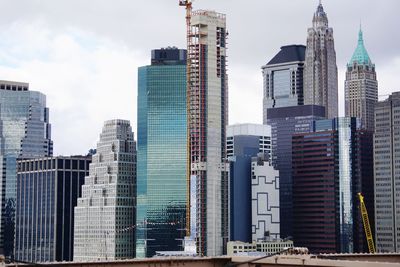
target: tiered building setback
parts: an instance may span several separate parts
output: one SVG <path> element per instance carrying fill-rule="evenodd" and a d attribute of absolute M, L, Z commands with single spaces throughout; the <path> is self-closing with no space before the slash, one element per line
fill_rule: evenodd
<path fill-rule="evenodd" d="M 135 250 L 134 245 L 135 216 L 136 166 L 136 145 L 129 121 L 121 120 L 111 120 L 105 122 L 97 147 L 97 153 L 93 155 L 92 162 L 89 167 L 89 176 L 85 177 L 85 182 L 82 188 L 82 197 L 78 199 L 78 203 L 75 209 L 74 248 L 74 261 L 101 261 L 133 258 Z"/>

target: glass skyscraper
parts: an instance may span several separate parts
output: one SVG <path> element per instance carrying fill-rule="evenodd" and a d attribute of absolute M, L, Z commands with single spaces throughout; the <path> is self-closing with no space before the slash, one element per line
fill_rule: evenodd
<path fill-rule="evenodd" d="M 296 133 L 309 132 L 313 121 L 316 120 L 325 118 L 325 108 L 321 106 L 309 105 L 302 105 L 298 106 L 273 108 L 267 110 L 267 122 L 271 127 L 272 159 L 273 166 L 279 171 L 280 183 L 280 213 L 281 225 L 280 235 L 284 238 L 292 236 L 292 150 L 292 135 Z"/>
<path fill-rule="evenodd" d="M 15 259 L 20 261 L 37 262 L 72 261 L 73 257 L 73 244 L 74 208 L 77 204 L 77 200 L 81 193 L 81 186 L 83 185 L 85 176 L 89 174 L 89 165 L 92 156 L 55 157 L 50 157 L 34 159 L 18 160 L 17 188 L 15 248 Z"/>
<path fill-rule="evenodd" d="M 156 251 L 173 251 L 182 250 L 182 242 L 186 234 L 186 210 L 188 201 L 187 190 L 187 133 L 186 70 L 186 50 L 174 48 L 152 50 L 152 65 L 140 67 L 138 71 L 138 158 L 137 180 L 138 181 L 136 253 L 136 257 L 152 257 Z"/>
<path fill-rule="evenodd" d="M 295 134 L 292 140 L 293 152 L 293 233 L 295 246 L 307 246 L 312 253 L 342 253 L 367 252 L 366 240 L 364 235 L 357 193 L 362 192 L 366 197 L 368 211 L 373 211 L 373 194 L 371 189 L 373 181 L 372 168 L 372 136 L 371 132 L 360 129 L 360 121 L 356 118 L 345 117 L 326 120 L 318 120 L 313 123 L 313 129 L 309 133 Z"/>
<path fill-rule="evenodd" d="M 29 91 L 29 84 L 25 83 L 5 81 L 0 81 L 0 166 L 2 170 L 1 177 L 0 204 L 1 202 L 0 247 L 5 256 L 12 256 L 13 254 L 15 211 L 17 168 L 16 162 L 17 158 L 30 158 L 52 156 L 53 145 L 51 139 L 51 127 L 49 123 L 49 111 L 46 105 L 46 96 L 39 92 Z"/>

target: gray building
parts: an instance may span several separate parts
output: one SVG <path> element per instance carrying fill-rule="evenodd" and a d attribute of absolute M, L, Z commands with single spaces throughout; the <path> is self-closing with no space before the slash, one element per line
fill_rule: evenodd
<path fill-rule="evenodd" d="M 15 217 L 15 213 L 17 170 L 17 158 L 31 158 L 51 156 L 53 151 L 53 144 L 51 140 L 51 127 L 49 123 L 49 111 L 46 105 L 46 96 L 39 92 L 29 91 L 29 84 L 25 83 L 6 81 L 0 81 L 0 158 L 1 178 L 0 203 L 1 207 L 0 222 L 0 253 L 9 256 L 13 255 Z"/>
<path fill-rule="evenodd" d="M 326 110 L 326 118 L 334 118 L 338 116 L 338 78 L 336 62 L 336 53 L 334 47 L 333 29 L 328 26 L 328 20 L 327 15 L 324 11 L 322 4 L 320 3 L 313 17 L 313 26 L 308 29 L 307 44 L 305 55 L 304 84 L 304 105 L 317 105 L 324 106 Z"/>
<path fill-rule="evenodd" d="M 272 162 L 274 167 L 279 170 L 280 184 L 280 210 L 281 226 L 280 235 L 284 238 L 292 236 L 292 135 L 296 133 L 309 132 L 313 120 L 325 118 L 325 108 L 321 106 L 309 105 L 300 106 L 276 108 L 267 109 L 267 122 L 271 127 L 272 155 Z"/>
<path fill-rule="evenodd" d="M 400 169 L 398 162 L 400 162 L 400 130 L 397 125 L 400 125 L 400 92 L 394 92 L 387 100 L 378 102 L 375 108 L 375 122 L 374 145 L 374 171 L 375 193 L 375 220 L 376 248 L 378 252 L 400 252 L 400 186 L 398 173 Z"/>
<path fill-rule="evenodd" d="M 135 224 L 136 202 L 136 144 L 129 121 L 123 120 L 111 120 L 105 122 L 95 154 L 89 167 L 89 173 L 82 188 L 82 194 L 75 208 L 74 247 L 73 261 L 102 261 L 134 258 L 135 254 L 134 238 L 136 226 Z"/>
<path fill-rule="evenodd" d="M 262 68 L 264 85 L 263 110 L 263 118 L 264 124 L 266 124 L 267 116 L 267 109 L 270 108 L 303 105 L 304 101 L 303 96 L 303 80 L 304 72 L 303 74 L 306 47 L 303 45 L 289 45 L 287 46 L 282 46 L 280 51 L 265 65 Z"/>
<path fill-rule="evenodd" d="M 265 154 L 269 157 L 271 153 L 271 131 L 270 126 L 266 125 L 250 124 L 240 124 L 227 126 L 227 153 L 230 164 L 229 208 L 230 227 L 230 240 L 246 242 L 252 242 L 252 237 L 251 226 L 252 226 L 251 181 L 251 165 L 252 157 L 255 157 L 259 153 Z"/>
<path fill-rule="evenodd" d="M 378 85 L 375 66 L 371 61 L 364 44 L 362 31 L 360 29 L 358 37 L 358 44 L 349 63 L 347 65 L 345 85 L 345 113 L 347 117 L 355 117 L 360 118 L 362 127 L 369 130 L 373 130 L 374 126 L 374 111 L 375 105 L 378 100 Z"/>
<path fill-rule="evenodd" d="M 20 261 L 37 262 L 72 261 L 73 257 L 73 246 L 74 208 L 81 193 L 81 186 L 83 185 L 85 176 L 89 174 L 89 164 L 91 161 L 91 156 L 79 156 L 65 157 L 59 156 L 34 159 L 18 160 L 17 188 L 16 211 L 15 244 L 15 259 Z"/>

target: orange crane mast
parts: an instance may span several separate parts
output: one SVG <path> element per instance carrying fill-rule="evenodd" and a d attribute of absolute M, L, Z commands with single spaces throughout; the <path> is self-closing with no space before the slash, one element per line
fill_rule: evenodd
<path fill-rule="evenodd" d="M 186 176 L 187 180 L 187 187 L 186 198 L 187 202 L 186 209 L 186 236 L 190 236 L 190 194 L 191 168 L 190 131 L 190 117 L 191 119 L 190 112 L 190 88 L 191 88 L 190 84 L 191 80 L 190 76 L 191 72 L 191 53 L 190 49 L 191 45 L 191 22 L 192 4 L 192 0 L 179 0 L 179 6 L 184 6 L 186 9 L 186 16 L 187 38 L 187 54 L 186 65 L 187 63 L 186 70 L 186 83 L 187 89 L 186 87 L 187 111 L 187 172 Z"/>

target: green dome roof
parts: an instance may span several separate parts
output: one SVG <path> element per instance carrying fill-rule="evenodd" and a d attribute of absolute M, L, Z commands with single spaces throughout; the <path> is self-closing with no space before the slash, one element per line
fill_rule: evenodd
<path fill-rule="evenodd" d="M 372 64 L 369 56 L 364 45 L 363 36 L 362 30 L 360 28 L 359 34 L 358 45 L 355 51 L 354 52 L 352 57 L 348 65 L 353 65 L 355 62 L 360 65 L 367 65 Z"/>

